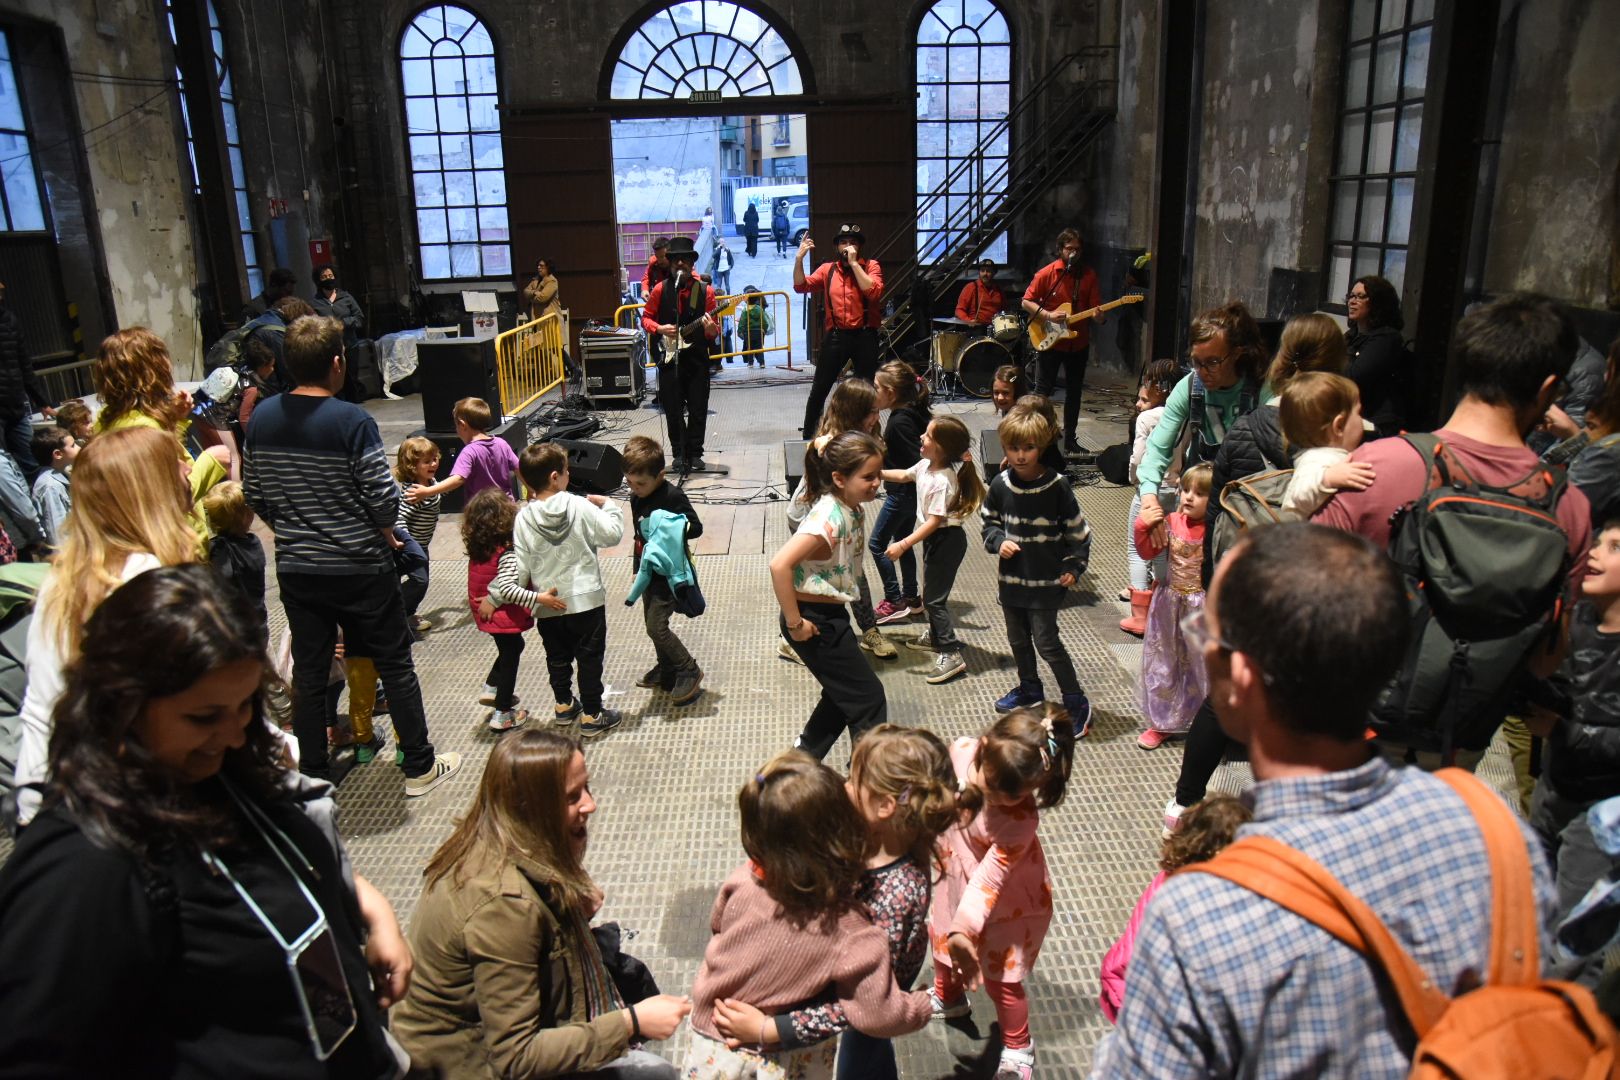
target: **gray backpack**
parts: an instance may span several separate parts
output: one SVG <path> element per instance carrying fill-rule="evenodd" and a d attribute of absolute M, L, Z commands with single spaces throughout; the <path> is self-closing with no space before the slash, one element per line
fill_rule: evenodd
<path fill-rule="evenodd" d="M 1283 499 L 1293 475 L 1292 468 L 1259 472 L 1228 482 L 1218 497 L 1223 512 L 1215 521 L 1210 551 L 1211 566 L 1217 566 L 1247 530 L 1297 519 L 1282 510 Z"/>

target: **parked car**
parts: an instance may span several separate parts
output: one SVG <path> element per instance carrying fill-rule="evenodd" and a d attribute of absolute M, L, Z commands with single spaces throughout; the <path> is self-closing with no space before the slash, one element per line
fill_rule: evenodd
<path fill-rule="evenodd" d="M 809 225 L 809 209 L 808 202 L 796 202 L 789 205 L 788 212 L 790 238 L 794 245 L 799 244 L 808 231 Z"/>

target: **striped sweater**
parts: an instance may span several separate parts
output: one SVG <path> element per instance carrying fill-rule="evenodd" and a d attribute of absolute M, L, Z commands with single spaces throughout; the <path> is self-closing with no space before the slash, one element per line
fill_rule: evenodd
<path fill-rule="evenodd" d="M 516 604 L 533 612 L 538 603 L 538 591 L 525 587 L 525 576 L 521 562 L 513 549 L 509 547 L 502 551 L 498 561 L 496 574 L 490 585 L 489 594 L 498 605 Z"/>
<path fill-rule="evenodd" d="M 395 525 L 401 495 L 388 466 L 376 423 L 361 407 L 329 397 L 288 393 L 275 396 L 256 407 L 245 438 L 242 478 L 245 500 L 274 532 L 277 572 L 326 575 L 375 574 L 393 570 L 393 554 L 382 533 Z"/>
<path fill-rule="evenodd" d="M 402 497 L 396 524 L 405 528 L 408 534 L 420 544 L 426 552 L 434 536 L 440 513 L 442 496 L 433 495 L 416 503 Z"/>
<path fill-rule="evenodd" d="M 982 535 L 986 551 L 997 556 L 1002 543 L 1011 539 L 1021 550 L 1010 558 L 998 560 L 999 597 L 1003 606 L 1030 609 L 1055 609 L 1061 606 L 1065 590 L 1058 580 L 1066 572 L 1078 579 L 1088 564 L 1091 541 L 1090 531 L 1066 478 L 1050 469 L 1044 469 L 1040 477 L 1026 484 L 1009 468 L 993 478 L 982 508 Z"/>

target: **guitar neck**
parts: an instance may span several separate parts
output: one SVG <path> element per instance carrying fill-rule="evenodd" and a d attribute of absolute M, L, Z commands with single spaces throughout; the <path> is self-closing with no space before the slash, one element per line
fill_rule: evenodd
<path fill-rule="evenodd" d="M 1080 322 L 1124 305 L 1133 301 L 1122 298 L 1108 302 L 1069 316 L 1067 320 L 1069 325 L 1074 325 Z"/>

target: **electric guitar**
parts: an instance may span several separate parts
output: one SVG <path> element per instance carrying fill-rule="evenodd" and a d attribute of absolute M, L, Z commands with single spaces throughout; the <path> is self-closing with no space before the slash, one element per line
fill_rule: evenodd
<path fill-rule="evenodd" d="M 1132 293 L 1095 307 L 1071 314 L 1071 306 L 1068 302 L 1054 309 L 1060 317 L 1049 320 L 1032 318 L 1028 330 L 1031 345 L 1038 351 L 1047 351 L 1059 341 L 1076 336 L 1078 323 L 1123 305 L 1143 302 L 1145 295 Z"/>
<path fill-rule="evenodd" d="M 662 332 L 665 340 L 661 364 L 667 365 L 675 360 L 683 342 L 689 343 L 702 333 L 702 322 L 704 315 L 687 323 L 681 324 L 676 330 Z M 738 294 L 711 312 L 703 313 L 717 321 L 732 315 L 746 298 L 746 294 Z"/>

